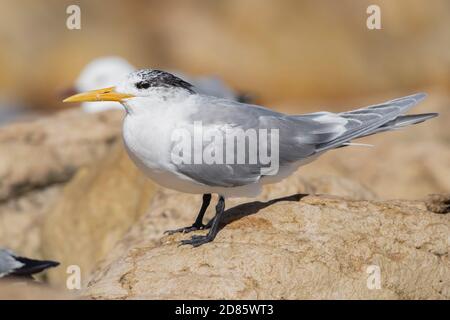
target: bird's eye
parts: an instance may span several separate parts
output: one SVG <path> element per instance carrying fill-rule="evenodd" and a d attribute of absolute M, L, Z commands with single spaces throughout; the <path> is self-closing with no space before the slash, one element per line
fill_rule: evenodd
<path fill-rule="evenodd" d="M 135 85 L 137 89 L 148 89 L 150 87 L 150 83 L 145 81 L 140 81 L 142 82 L 137 82 Z"/>

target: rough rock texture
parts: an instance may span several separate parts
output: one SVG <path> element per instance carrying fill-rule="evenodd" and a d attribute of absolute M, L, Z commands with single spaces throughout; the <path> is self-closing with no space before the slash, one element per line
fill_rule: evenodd
<path fill-rule="evenodd" d="M 438 213 L 444 214 L 450 212 L 450 194 L 433 194 L 428 197 L 426 204 L 427 205 L 427 209 L 433 212 Z"/>
<path fill-rule="evenodd" d="M 79 110 L 71 110 L 30 122 L 17 123 L 0 129 L 0 202 L 37 188 L 43 188 L 53 184 L 68 181 L 80 166 L 85 165 L 99 159 L 109 150 L 109 146 L 118 138 L 121 128 L 120 123 L 123 116 L 120 112 L 108 112 L 92 115 L 83 113 Z"/>
<path fill-rule="evenodd" d="M 201 204 L 201 195 L 195 195 L 185 194 L 162 188 L 159 188 L 155 194 L 145 214 L 134 224 L 130 230 L 117 245 L 99 265 L 98 270 L 104 269 L 111 260 L 117 259 L 124 255 L 129 248 L 137 245 L 143 238 L 148 244 L 157 245 L 165 231 L 185 226 L 191 225 L 195 218 Z M 267 201 L 290 194 L 305 193 L 322 193 L 329 192 L 357 199 L 373 199 L 375 196 L 371 191 L 356 183 L 342 178 L 330 177 L 325 177 L 311 181 L 307 181 L 297 174 L 290 177 L 283 182 L 276 184 L 264 186 L 262 194 L 257 198 L 252 200 L 259 201 Z M 227 207 L 232 207 L 250 201 L 249 199 L 241 198 L 227 200 Z M 214 216 L 214 204 L 211 204 L 205 216 L 205 222 Z M 212 203 L 218 200 L 214 195 Z M 137 234 L 141 235 L 138 237 L 134 236 Z"/>
<path fill-rule="evenodd" d="M 14 198 L 6 202 L 0 203 L 0 247 L 6 247 L 14 251 L 18 252 L 22 255 L 37 258 L 42 258 L 40 230 L 42 225 L 42 220 L 52 207 L 54 200 L 58 198 L 61 192 L 61 185 L 55 185 L 41 190 L 34 190 L 20 197 Z"/>
<path fill-rule="evenodd" d="M 70 110 L 37 120 L 18 123 L 0 128 L 0 246 L 9 248 L 22 254 L 38 258 L 42 257 L 40 238 L 40 230 L 42 223 L 42 219 L 51 209 L 55 201 L 59 198 L 63 186 L 75 173 L 80 167 L 96 161 L 105 155 L 119 136 L 120 130 L 120 119 L 124 116 L 119 112 L 110 112 L 88 115 L 76 110 Z"/>
<path fill-rule="evenodd" d="M 152 182 L 143 176 L 129 159 L 121 143 L 118 143 L 109 154 L 97 163 L 85 168 L 80 169 L 75 176 L 64 188 L 54 207 L 44 218 L 41 236 L 43 254 L 45 258 L 61 261 L 61 266 L 48 272 L 49 283 L 63 285 L 67 280 L 66 268 L 70 265 L 77 265 L 81 268 L 83 280 L 88 276 L 98 261 L 106 255 L 134 222 L 147 209 L 156 188 Z"/>
<path fill-rule="evenodd" d="M 325 196 L 307 196 L 295 195 L 282 201 L 252 202 L 227 210 L 227 223 L 214 242 L 195 249 L 189 246 L 179 246 L 179 241 L 190 236 L 181 234 L 161 238 L 157 243 L 146 237 L 141 228 L 135 227 L 126 237 L 124 253 L 105 262 L 105 267 L 97 272 L 85 292 L 85 296 L 94 298 L 135 299 L 147 298 L 162 299 L 204 298 L 211 299 L 316 299 L 327 298 L 350 299 L 371 298 L 416 299 L 427 298 L 450 299 L 450 268 L 448 252 L 450 228 L 448 215 L 441 215 L 428 212 L 423 202 L 401 201 L 389 201 L 383 202 L 354 200 Z M 379 266 L 381 273 L 381 289 L 368 289 L 368 279 L 367 266 Z"/>

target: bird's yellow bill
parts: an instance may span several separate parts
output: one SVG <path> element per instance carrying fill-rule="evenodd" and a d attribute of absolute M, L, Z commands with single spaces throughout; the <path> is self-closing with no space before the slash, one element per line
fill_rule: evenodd
<path fill-rule="evenodd" d="M 115 87 L 110 87 L 108 88 L 100 89 L 77 94 L 71 96 L 63 100 L 63 102 L 84 102 L 107 101 L 111 101 L 120 102 L 124 99 L 134 97 L 133 95 L 127 94 L 119 93 L 115 91 Z"/>

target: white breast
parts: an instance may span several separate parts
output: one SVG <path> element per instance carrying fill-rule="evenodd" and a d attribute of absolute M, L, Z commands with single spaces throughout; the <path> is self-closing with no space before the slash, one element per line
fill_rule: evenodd
<path fill-rule="evenodd" d="M 177 173 L 176 169 L 171 160 L 172 133 L 177 128 L 191 125 L 189 119 L 191 113 L 196 112 L 195 108 L 187 108 L 188 102 L 184 101 L 179 103 L 168 104 L 167 102 L 161 104 L 154 101 L 153 105 L 147 105 L 149 112 L 142 112 L 132 113 L 126 116 L 123 127 L 123 137 L 125 146 L 130 157 L 141 170 L 149 177 L 157 183 L 165 187 L 188 193 L 208 193 L 208 187 Z M 139 99 L 134 99 L 133 103 L 128 106 L 131 110 L 134 108 L 142 108 L 142 106 L 136 106 L 136 104 L 149 103 L 149 101 L 139 101 Z"/>

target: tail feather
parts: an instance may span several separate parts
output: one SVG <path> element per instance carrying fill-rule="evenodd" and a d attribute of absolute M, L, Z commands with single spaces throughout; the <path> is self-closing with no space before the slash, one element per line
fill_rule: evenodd
<path fill-rule="evenodd" d="M 381 127 L 388 127 L 393 128 L 402 127 L 415 124 L 421 123 L 427 120 L 438 116 L 438 113 L 425 113 L 421 114 L 403 115 L 398 117 L 392 121 L 387 123 Z"/>
<path fill-rule="evenodd" d="M 397 130 L 410 125 L 418 124 L 430 119 L 437 117 L 439 113 L 423 113 L 425 114 L 420 114 L 406 115 L 400 116 L 393 120 L 387 123 L 365 136 L 371 135 L 382 132 L 388 131 Z"/>
<path fill-rule="evenodd" d="M 425 98 L 427 94 L 421 93 L 412 95 L 393 100 L 380 104 L 338 114 L 338 116 L 346 120 L 345 132 L 333 140 L 317 146 L 316 151 L 319 152 L 335 148 L 348 144 L 351 140 L 371 135 L 376 133 L 398 129 L 410 125 L 419 123 L 435 117 L 439 114 L 433 113 L 410 115 L 403 115 L 410 109 Z"/>
<path fill-rule="evenodd" d="M 38 260 L 31 259 L 23 257 L 17 257 L 16 255 L 15 259 L 24 265 L 19 268 L 14 270 L 10 275 L 15 276 L 28 276 L 33 274 L 38 273 L 46 269 L 58 266 L 59 264 L 60 263 L 54 261 Z"/>

